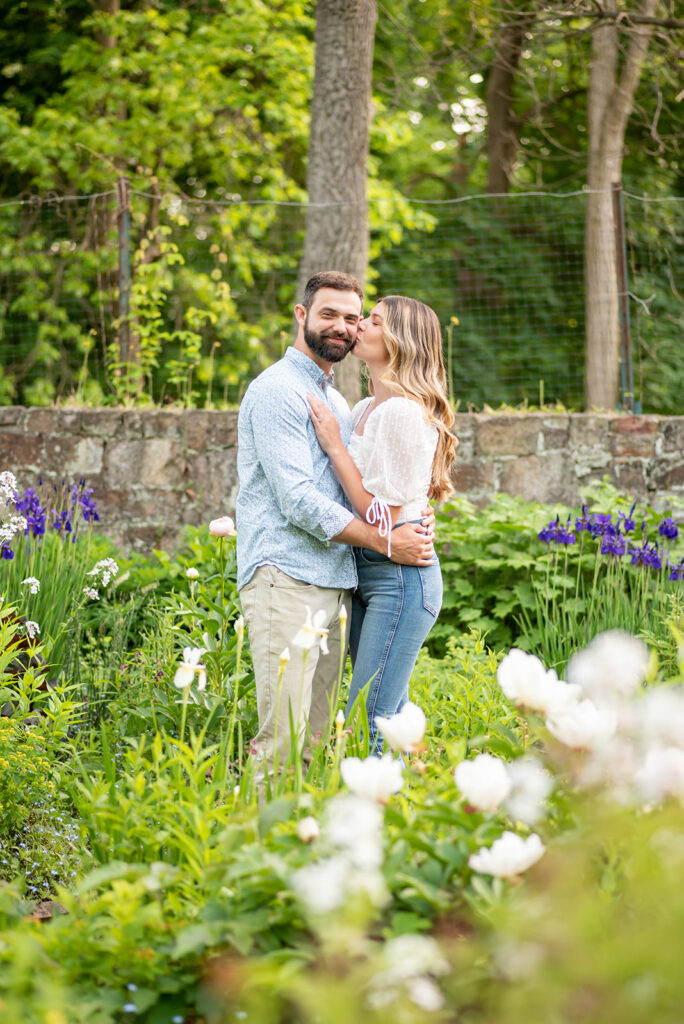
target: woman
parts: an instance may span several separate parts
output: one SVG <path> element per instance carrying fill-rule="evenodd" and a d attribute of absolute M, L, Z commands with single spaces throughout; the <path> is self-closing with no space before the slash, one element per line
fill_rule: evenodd
<path fill-rule="evenodd" d="M 347 450 L 342 444 L 336 419 L 321 399 L 309 394 L 311 415 L 321 447 L 325 450 L 357 515 L 378 526 L 381 536 L 387 537 L 387 556 L 365 548 L 355 549 L 359 581 L 353 600 L 350 639 L 353 673 L 347 710 L 348 715 L 365 687 L 371 752 L 379 746 L 375 717 L 395 715 L 407 701 L 409 682 L 419 651 L 442 606 L 442 580 L 438 559 L 426 568 L 398 565 L 391 561 L 391 529 L 403 522 L 420 520 L 428 497 L 441 501 L 451 492 L 450 471 L 458 442 L 450 432 L 455 417 L 447 399 L 440 324 L 434 311 L 422 303 L 400 295 L 383 297 L 361 323 L 352 353 L 367 364 L 370 396 L 358 403 L 353 410 L 354 430 Z"/>

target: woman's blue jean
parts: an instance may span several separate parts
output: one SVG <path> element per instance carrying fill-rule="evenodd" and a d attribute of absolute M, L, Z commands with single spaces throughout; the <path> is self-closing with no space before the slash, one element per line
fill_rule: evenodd
<path fill-rule="evenodd" d="M 442 577 L 438 561 L 424 568 L 399 565 L 371 549 L 357 548 L 355 554 L 359 580 L 358 587 L 353 597 L 350 633 L 350 649 L 353 671 L 347 710 L 348 716 L 362 689 L 368 687 L 366 705 L 369 727 L 369 749 L 374 753 L 380 745 L 375 716 L 387 717 L 399 712 L 408 699 L 409 682 L 419 651 L 439 612 L 442 600 Z"/>

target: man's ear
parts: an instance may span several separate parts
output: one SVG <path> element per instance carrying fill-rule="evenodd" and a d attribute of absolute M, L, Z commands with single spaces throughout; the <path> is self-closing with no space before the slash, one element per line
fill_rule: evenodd
<path fill-rule="evenodd" d="M 294 312 L 295 318 L 299 324 L 303 326 L 306 318 L 307 311 L 305 307 L 301 304 L 296 304 L 294 308 Z"/>

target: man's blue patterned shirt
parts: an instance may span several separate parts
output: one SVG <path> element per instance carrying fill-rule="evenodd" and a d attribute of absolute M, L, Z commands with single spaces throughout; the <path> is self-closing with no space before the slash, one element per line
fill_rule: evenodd
<path fill-rule="evenodd" d="M 238 459 L 239 491 L 236 506 L 238 588 L 245 586 L 260 565 L 275 565 L 287 575 L 315 586 L 351 589 L 358 583 L 351 547 L 329 541 L 342 531 L 354 518 L 330 462 L 317 441 L 306 398 L 306 392 L 319 393 L 339 421 L 342 440 L 347 445 L 352 429 L 351 415 L 345 399 L 335 390 L 322 370 L 304 353 L 290 346 L 282 359 L 265 370 L 249 385 L 240 407 L 238 422 Z"/>

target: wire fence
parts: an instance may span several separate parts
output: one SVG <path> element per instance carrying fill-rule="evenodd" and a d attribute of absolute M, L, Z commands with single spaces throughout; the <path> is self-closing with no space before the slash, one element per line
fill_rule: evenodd
<path fill-rule="evenodd" d="M 244 203 L 237 197 L 218 200 L 129 192 L 121 181 L 112 191 L 90 196 L 32 198 L 0 203 L 0 403 L 44 404 L 58 399 L 94 403 L 177 400 L 202 406 L 238 402 L 248 381 L 289 344 L 298 264 L 303 244 L 306 207 L 295 203 Z M 369 295 L 408 293 L 432 305 L 442 322 L 451 391 L 461 407 L 558 401 L 571 408 L 583 407 L 585 315 L 583 249 L 587 194 L 583 192 L 560 195 L 540 193 L 469 197 L 444 203 L 370 203 L 371 249 Z M 622 213 L 625 224 L 624 266 L 632 339 L 636 400 L 645 411 L 678 412 L 684 377 L 681 358 L 684 300 L 676 282 L 684 280 L 684 199 L 653 200 L 624 193 Z M 618 243 L 600 256 L 615 266 L 622 257 Z"/>

